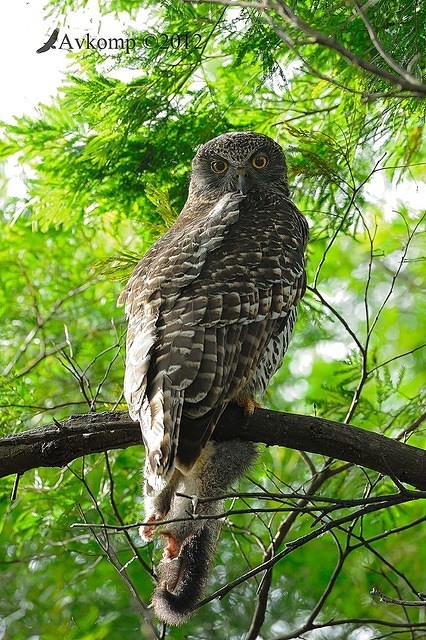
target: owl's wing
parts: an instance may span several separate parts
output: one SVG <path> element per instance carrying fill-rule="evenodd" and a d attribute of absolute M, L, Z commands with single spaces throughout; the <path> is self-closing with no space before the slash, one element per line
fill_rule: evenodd
<path fill-rule="evenodd" d="M 131 417 L 140 422 L 147 455 L 148 482 L 155 491 L 160 491 L 167 483 L 174 466 L 179 436 L 179 427 L 184 398 L 184 384 L 180 373 L 181 384 L 176 387 L 172 382 L 171 376 L 176 376 L 176 364 L 165 368 L 164 360 L 171 341 L 177 339 L 176 348 L 180 351 L 183 362 L 185 350 L 178 342 L 192 337 L 190 330 L 178 337 L 175 332 L 180 330 L 182 323 L 171 322 L 166 327 L 163 320 L 174 307 L 182 289 L 200 276 L 208 254 L 220 246 L 230 227 L 239 217 L 239 204 L 245 196 L 241 194 L 226 194 L 200 222 L 191 227 L 175 225 L 154 244 L 136 268 L 117 303 L 125 304 L 128 321 L 124 392 Z M 202 302 L 193 301 L 191 318 L 186 318 L 189 323 L 196 323 L 204 314 Z M 197 369 L 191 367 L 191 377 Z"/>
<path fill-rule="evenodd" d="M 226 195 L 203 221 L 203 230 L 171 238 L 160 247 L 165 235 L 154 247 L 154 254 L 143 259 L 144 279 L 136 272 L 129 286 L 127 305 L 129 320 L 125 390 L 132 417 L 140 420 L 147 453 L 147 480 L 156 492 L 164 487 L 175 464 L 179 438 L 179 468 L 191 467 L 228 402 L 262 394 L 270 378 L 281 363 L 295 319 L 297 304 L 304 291 L 305 279 L 303 251 L 306 235 L 305 222 L 289 200 L 285 205 L 284 222 L 271 223 L 267 229 L 268 237 L 257 239 L 251 220 L 245 225 L 243 196 Z M 183 411 L 195 423 L 179 437 L 179 429 Z"/>

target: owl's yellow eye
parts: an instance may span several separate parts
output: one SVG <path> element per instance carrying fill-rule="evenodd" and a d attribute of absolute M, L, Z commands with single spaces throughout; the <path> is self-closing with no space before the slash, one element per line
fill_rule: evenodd
<path fill-rule="evenodd" d="M 266 167 L 268 163 L 268 157 L 264 154 L 260 154 L 252 158 L 252 166 L 256 169 L 262 169 Z"/>
<path fill-rule="evenodd" d="M 214 172 L 220 174 L 224 173 L 228 168 L 228 163 L 224 161 L 215 161 L 211 163 L 211 167 Z"/>

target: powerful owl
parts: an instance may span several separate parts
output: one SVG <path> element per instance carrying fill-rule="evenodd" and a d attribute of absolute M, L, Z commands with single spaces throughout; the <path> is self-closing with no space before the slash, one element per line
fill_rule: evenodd
<path fill-rule="evenodd" d="M 219 519 L 202 519 L 222 511 L 220 502 L 198 500 L 218 496 L 249 467 L 257 451 L 252 443 L 234 441 L 213 443 L 215 426 L 229 403 L 237 403 L 249 411 L 262 396 L 272 376 L 280 366 L 293 330 L 298 304 L 305 291 L 304 253 L 308 235 L 307 222 L 289 198 L 285 157 L 280 146 L 268 136 L 249 131 L 225 133 L 200 146 L 193 160 L 188 199 L 175 223 L 151 248 L 136 267 L 119 301 L 126 304 L 128 324 L 124 391 L 131 417 L 140 422 L 146 452 L 145 473 L 146 524 L 142 530 L 143 537 L 150 539 L 160 520 L 181 520 L 158 528 L 165 541 L 164 554 L 157 571 L 158 582 L 153 599 L 155 613 L 165 622 L 178 625 L 189 617 L 204 588 L 221 525 Z"/>

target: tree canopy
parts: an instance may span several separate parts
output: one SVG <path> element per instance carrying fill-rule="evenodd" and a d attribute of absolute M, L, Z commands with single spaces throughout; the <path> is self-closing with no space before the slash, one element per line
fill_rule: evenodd
<path fill-rule="evenodd" d="M 308 286 L 290 348 L 264 399 L 271 409 L 348 423 L 424 449 L 425 441 L 424 237 L 426 152 L 424 142 L 426 46 L 426 4 L 418 0 L 333 1 L 193 3 L 179 1 L 98 0 L 103 12 L 132 16 L 143 6 L 145 21 L 139 30 L 97 35 L 93 45 L 70 48 L 71 69 L 53 102 L 3 125 L 0 160 L 19 162 L 27 194 L 19 198 L 8 195 L 5 178 L 1 184 L 0 288 L 1 340 L 0 429 L 3 436 L 63 421 L 73 414 L 126 410 L 122 394 L 125 322 L 116 300 L 135 262 L 176 216 L 185 201 L 191 161 L 197 145 L 228 130 L 255 130 L 277 139 L 287 155 L 292 199 L 309 219 Z M 426 547 L 421 541 L 426 519 L 424 493 L 403 485 L 389 467 L 388 475 L 323 455 L 279 447 L 266 447 L 238 492 L 229 495 L 225 526 L 206 602 L 184 628 L 161 630 L 148 608 L 158 548 L 142 544 L 135 526 L 141 523 L 143 447 L 135 447 L 84 456 L 63 468 L 37 469 L 2 480 L 0 507 L 0 562 L 3 578 L 0 606 L 0 637 L 53 639 L 156 638 L 228 638 L 377 640 L 386 637 L 417 639 L 425 637 L 424 607 Z M 49 0 L 45 24 L 59 26 L 58 46 L 70 49 L 65 39 L 67 14 L 86 4 L 83 0 Z M 95 46 L 103 36 L 107 46 Z"/>

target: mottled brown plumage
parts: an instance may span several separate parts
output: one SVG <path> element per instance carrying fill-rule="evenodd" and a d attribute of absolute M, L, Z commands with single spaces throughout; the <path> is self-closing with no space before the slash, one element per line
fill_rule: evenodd
<path fill-rule="evenodd" d="M 177 221 L 152 247 L 137 266 L 121 298 L 126 304 L 128 323 L 125 393 L 132 418 L 140 421 L 146 452 L 146 493 L 155 496 L 166 490 L 176 468 L 185 475 L 189 475 L 228 402 L 246 403 L 262 397 L 270 379 L 282 362 L 295 322 L 297 305 L 305 290 L 304 251 L 307 239 L 307 222 L 289 199 L 285 159 L 280 146 L 268 137 L 252 132 L 235 132 L 222 135 L 201 146 L 194 159 L 188 199 Z M 168 497 L 161 509 L 154 505 L 147 515 L 154 521 L 171 505 Z"/>
<path fill-rule="evenodd" d="M 207 437 L 228 402 L 247 398 L 261 397 L 272 375 L 280 365 L 290 337 L 296 315 L 296 306 L 305 288 L 304 249 L 307 234 L 305 221 L 288 197 L 284 157 L 278 144 L 256 133 L 228 133 L 202 146 L 195 157 L 188 201 L 175 224 L 146 254 L 135 270 L 122 296 L 129 322 L 128 330 L 125 392 L 132 418 L 141 422 L 149 460 L 148 481 L 154 490 L 162 488 L 179 461 L 175 459 L 179 437 L 179 425 L 182 413 L 191 418 L 206 416 Z M 243 168 L 248 172 L 248 194 L 233 189 L 232 176 L 215 175 L 210 167 L 214 158 L 231 162 L 230 172 Z M 247 165 L 253 153 L 269 153 L 267 167 L 257 170 Z M 186 467 L 195 461 L 188 459 Z"/>

